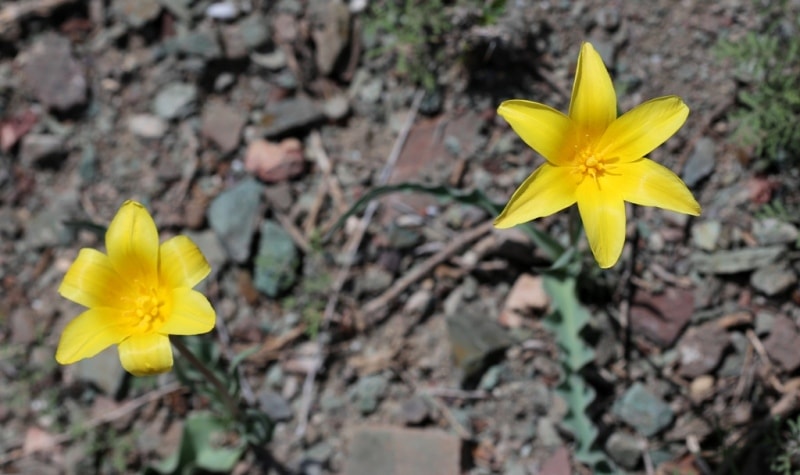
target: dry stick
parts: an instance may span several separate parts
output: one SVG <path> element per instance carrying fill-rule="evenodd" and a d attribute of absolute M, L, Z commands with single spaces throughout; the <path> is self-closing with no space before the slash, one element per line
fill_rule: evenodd
<path fill-rule="evenodd" d="M 311 254 L 313 251 L 312 247 L 306 238 L 289 217 L 282 213 L 275 211 L 272 214 L 290 236 L 295 244 L 306 254 Z"/>
<path fill-rule="evenodd" d="M 341 292 L 349 277 L 350 271 L 358 249 L 369 225 L 377 209 L 378 204 L 377 200 L 372 200 L 368 204 L 358 228 L 351 237 L 346 246 L 346 259 L 335 280 L 331 295 L 326 304 L 320 325 L 320 329 L 326 329 L 338 304 Z M 417 91 L 406 121 L 394 145 L 377 181 L 377 186 L 385 185 L 390 177 L 416 118 L 417 113 L 424 95 L 424 91 Z M 300 410 L 298 416 L 298 425 L 294 435 L 299 439 L 304 435 L 307 425 L 313 394 L 316 376 L 321 368 L 324 351 L 320 348 L 319 355 L 304 379 Z M 324 343 L 318 342 L 321 347 Z"/>
<path fill-rule="evenodd" d="M 334 202 L 335 208 L 337 212 L 342 213 L 346 211 L 347 207 L 341 187 L 333 172 L 332 162 L 325 151 L 320 134 L 316 131 L 311 133 L 310 140 L 311 147 L 317 164 L 323 172 L 329 191 Z"/>
<path fill-rule="evenodd" d="M 428 275 L 435 267 L 448 260 L 468 245 L 489 233 L 493 228 L 493 220 L 488 220 L 482 224 L 459 235 L 443 248 L 407 273 L 382 294 L 368 302 L 363 308 L 362 312 L 368 320 L 364 323 L 366 328 L 380 321 L 389 304 L 403 293 L 409 286 Z"/>
<path fill-rule="evenodd" d="M 72 432 L 60 434 L 53 437 L 52 441 L 53 445 L 60 445 L 68 442 L 81 434 L 122 417 L 142 406 L 159 399 L 167 395 L 183 389 L 179 382 L 173 382 L 161 388 L 151 391 L 135 399 L 129 401 L 115 409 L 100 415 L 100 416 L 91 420 L 77 432 Z M 20 443 L 12 450 L 0 456 L 0 466 L 23 458 L 31 454 L 25 453 Z"/>

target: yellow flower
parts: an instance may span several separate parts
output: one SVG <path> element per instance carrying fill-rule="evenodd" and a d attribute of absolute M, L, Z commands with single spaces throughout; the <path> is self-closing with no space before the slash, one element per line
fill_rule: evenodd
<path fill-rule="evenodd" d="M 580 52 L 568 116 L 543 104 L 522 100 L 508 100 L 499 105 L 498 112 L 525 143 L 544 157 L 546 162 L 531 174 L 514 193 L 494 224 L 499 228 L 506 228 L 555 213 L 576 203 L 593 253 L 600 267 L 607 268 L 616 264 L 624 244 L 626 222 L 625 201 L 644 206 L 652 206 L 697 216 L 702 209 L 684 183 L 671 171 L 644 156 L 662 144 L 682 126 L 688 115 L 688 107 L 676 96 L 660 97 L 644 103 L 617 118 L 616 96 L 611 79 L 600 56 L 589 43 L 584 43 Z"/>
<path fill-rule="evenodd" d="M 131 373 L 138 376 L 168 372 L 173 366 L 172 350 L 168 335 L 194 335 L 211 331 L 215 324 L 215 311 L 204 295 L 192 289 L 210 273 L 210 266 L 196 245 L 187 236 L 176 236 L 159 245 L 158 231 L 152 218 L 142 205 L 133 201 L 125 201 L 111 223 L 105 237 L 107 255 L 93 249 L 83 248 L 68 270 L 59 289 L 61 296 L 89 308 L 66 326 L 57 347 L 56 360 L 61 364 L 69 364 L 94 356 L 111 345 L 117 345 L 122 366 Z"/>

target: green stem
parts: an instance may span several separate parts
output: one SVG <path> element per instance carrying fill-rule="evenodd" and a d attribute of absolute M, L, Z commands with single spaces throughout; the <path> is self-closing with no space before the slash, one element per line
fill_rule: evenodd
<path fill-rule="evenodd" d="M 170 341 L 187 361 L 195 367 L 215 388 L 224 402 L 232 418 L 239 419 L 239 404 L 231 395 L 227 388 L 217 376 L 201 361 L 176 337 L 171 337 Z"/>

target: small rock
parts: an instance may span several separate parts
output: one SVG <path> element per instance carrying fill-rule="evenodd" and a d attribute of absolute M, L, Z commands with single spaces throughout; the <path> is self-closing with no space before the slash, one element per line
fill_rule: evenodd
<path fill-rule="evenodd" d="M 430 417 L 430 407 L 426 399 L 421 396 L 413 396 L 401 404 L 400 411 L 403 422 L 407 425 L 419 425 L 425 422 Z"/>
<path fill-rule="evenodd" d="M 290 420 L 293 416 L 293 412 L 288 402 L 277 392 L 270 390 L 264 390 L 259 395 L 259 408 L 274 422 L 281 422 Z"/>
<path fill-rule="evenodd" d="M 767 311 L 761 310 L 756 313 L 755 318 L 755 331 L 757 335 L 762 336 L 769 334 L 771 332 L 774 325 L 775 317 L 773 313 Z"/>
<path fill-rule="evenodd" d="M 287 290 L 294 284 L 297 278 L 297 269 L 300 262 L 299 253 L 290 235 L 277 223 L 267 219 L 261 227 L 259 249 L 258 253 L 255 259 L 254 284 L 257 289 L 270 297 L 275 297 Z"/>
<path fill-rule="evenodd" d="M 562 446 L 564 442 L 561 437 L 554 421 L 547 417 L 539 417 L 536 422 L 536 432 L 535 432 L 537 443 L 544 447 L 557 447 Z"/>
<path fill-rule="evenodd" d="M 27 134 L 22 138 L 19 157 L 20 164 L 27 168 L 38 166 L 54 166 L 60 163 L 66 156 L 68 151 L 63 137 L 55 135 L 37 134 Z"/>
<path fill-rule="evenodd" d="M 695 378 L 711 372 L 718 366 L 725 350 L 731 342 L 726 330 L 714 321 L 696 327 L 690 328 L 678 344 L 678 349 L 681 366 L 679 372 L 682 376 L 689 378 Z"/>
<path fill-rule="evenodd" d="M 376 295 L 389 287 L 394 282 L 394 275 L 379 265 L 368 265 L 365 270 L 356 277 L 355 285 L 356 295 L 362 296 L 367 295 Z"/>
<path fill-rule="evenodd" d="M 85 104 L 87 100 L 87 81 L 81 64 L 72 57 L 71 42 L 66 38 L 55 34 L 47 33 L 33 45 L 23 67 L 23 73 L 26 85 L 30 88 L 37 100 L 49 108 L 61 111 L 66 111 Z"/>
<path fill-rule="evenodd" d="M 295 198 L 290 184 L 286 182 L 280 182 L 265 188 L 265 196 L 271 209 L 277 210 L 283 212 L 289 212 L 291 208 L 295 203 Z"/>
<path fill-rule="evenodd" d="M 707 137 L 701 137 L 696 143 L 695 148 L 686 163 L 683 170 L 682 177 L 687 186 L 691 188 L 695 186 L 703 179 L 710 175 L 714 170 L 716 161 L 715 158 L 715 141 Z"/>
<path fill-rule="evenodd" d="M 641 334 L 663 348 L 671 347 L 690 320 L 694 311 L 694 296 L 691 290 L 669 287 L 662 292 L 657 294 L 642 290 L 637 290 L 634 296 L 631 308 L 631 325 L 635 334 Z"/>
<path fill-rule="evenodd" d="M 37 315 L 32 309 L 25 307 L 20 307 L 10 313 L 8 325 L 10 329 L 11 336 L 10 340 L 12 344 L 27 345 L 34 342 L 37 337 L 36 327 Z"/>
<path fill-rule="evenodd" d="M 320 121 L 324 116 L 321 109 L 316 103 L 309 99 L 304 97 L 298 97 L 287 99 L 270 104 L 264 112 L 262 120 L 263 129 L 261 131 L 265 137 L 272 137 L 284 134 L 299 128 L 308 127 Z"/>
<path fill-rule="evenodd" d="M 698 272 L 708 274 L 732 274 L 750 271 L 771 264 L 779 259 L 785 252 L 784 246 L 769 246 L 771 247 L 748 248 L 726 251 L 718 251 L 712 254 L 700 253 L 693 253 L 690 258 L 691 261 Z"/>
<path fill-rule="evenodd" d="M 383 79 L 380 77 L 374 77 L 366 80 L 361 88 L 357 92 L 358 97 L 363 101 L 370 104 L 375 104 L 380 100 L 383 90 Z"/>
<path fill-rule="evenodd" d="M 315 444 L 306 451 L 304 455 L 304 459 L 322 465 L 326 464 L 335 452 L 333 447 L 328 442 L 323 441 Z"/>
<path fill-rule="evenodd" d="M 287 64 L 287 60 L 284 52 L 280 49 L 275 49 L 274 51 L 262 54 L 256 53 L 251 53 L 251 60 L 256 64 L 272 71 L 276 71 L 284 68 Z"/>
<path fill-rule="evenodd" d="M 63 222 L 78 215 L 79 197 L 76 190 L 61 193 L 58 197 L 58 201 L 36 211 L 26 226 L 25 233 L 25 245 L 30 249 L 38 249 L 65 244 L 69 242 L 74 234 L 72 230 L 64 226 Z"/>
<path fill-rule="evenodd" d="M 240 143 L 242 132 L 247 120 L 246 114 L 242 110 L 234 108 L 220 101 L 210 101 L 204 106 L 201 119 L 202 126 L 202 134 L 209 139 L 219 147 L 221 152 L 225 154 L 229 153 L 236 149 Z"/>
<path fill-rule="evenodd" d="M 81 360 L 75 364 L 77 378 L 95 385 L 107 395 L 115 397 L 122 385 L 125 372 L 120 363 L 118 352 L 116 346 L 112 346 L 93 357 Z"/>
<path fill-rule="evenodd" d="M 323 104 L 323 112 L 327 118 L 333 121 L 343 119 L 349 113 L 350 107 L 349 101 L 345 95 L 341 94 L 338 94 L 326 100 Z"/>
<path fill-rule="evenodd" d="M 206 16 L 213 19 L 226 21 L 235 19 L 239 14 L 239 10 L 236 4 L 231 1 L 223 1 L 214 3 L 208 6 L 205 11 Z"/>
<path fill-rule="evenodd" d="M 722 228 L 721 222 L 714 220 L 697 223 L 691 228 L 692 239 L 695 246 L 705 251 L 716 251 Z"/>
<path fill-rule="evenodd" d="M 281 182 L 298 177 L 302 174 L 305 168 L 302 143 L 298 140 L 293 138 L 283 139 L 280 143 L 275 143 L 264 140 L 257 140 L 249 144 L 246 154 L 244 166 L 247 171 L 253 174 L 263 181 L 269 183 Z"/>
<path fill-rule="evenodd" d="M 384 376 L 377 374 L 364 377 L 360 379 L 355 387 L 356 405 L 361 414 L 366 415 L 373 413 L 377 408 L 380 401 L 383 397 L 388 387 L 388 382 Z"/>
<path fill-rule="evenodd" d="M 697 404 L 698 404 L 708 399 L 714 395 L 714 388 L 715 380 L 713 376 L 709 375 L 701 375 L 693 380 L 690 384 L 689 391 L 690 399 Z"/>
<path fill-rule="evenodd" d="M 179 36 L 175 40 L 178 51 L 187 55 L 198 56 L 207 59 L 212 59 L 222 57 L 222 50 L 215 34 L 209 31 L 201 30 L 195 30 Z"/>
<path fill-rule="evenodd" d="M 646 447 L 646 442 L 639 437 L 633 435 L 626 432 L 617 431 L 611 434 L 606 443 L 605 448 L 611 458 L 622 467 L 629 470 L 633 470 L 637 466 Z"/>
<path fill-rule="evenodd" d="M 269 40 L 270 34 L 268 23 L 261 15 L 252 15 L 238 23 L 225 26 L 222 30 L 222 39 L 225 49 L 225 53 L 228 58 L 235 59 L 243 58 L 262 46 Z M 257 55 L 260 57 L 265 55 Z"/>
<path fill-rule="evenodd" d="M 260 213 L 261 197 L 263 186 L 251 179 L 242 181 L 233 187 L 219 194 L 212 202 L 208 211 L 208 218 L 209 224 L 225 248 L 231 259 L 238 263 L 244 263 L 249 257 L 253 237 Z"/>
<path fill-rule="evenodd" d="M 800 365 L 800 352 L 797 347 L 798 337 L 798 329 L 794 322 L 788 317 L 784 315 L 779 315 L 775 317 L 772 331 L 766 341 L 764 341 L 764 346 L 771 359 L 778 362 L 782 368 L 789 372 L 794 372 Z"/>
<path fill-rule="evenodd" d="M 192 84 L 184 83 L 172 83 L 163 87 L 156 96 L 153 103 L 153 110 L 159 117 L 169 120 L 183 118 L 193 113 L 195 108 L 198 94 L 197 87 Z"/>
<path fill-rule="evenodd" d="M 393 427 L 359 427 L 354 430 L 349 445 L 349 451 L 345 461 L 343 473 L 350 475 L 402 474 L 457 475 L 461 473 L 460 465 L 461 443 L 458 437 L 433 429 L 420 430 L 416 429 L 404 429 Z"/>
<path fill-rule="evenodd" d="M 113 5 L 114 10 L 119 18 L 127 23 L 134 28 L 139 28 L 156 19 L 160 13 L 161 7 L 159 0 L 116 0 Z"/>
<path fill-rule="evenodd" d="M 498 320 L 501 325 L 512 328 L 517 328 L 522 325 L 522 315 L 526 315 L 533 311 L 543 311 L 549 306 L 550 300 L 542 285 L 542 280 L 541 276 L 535 276 L 528 274 L 522 274 L 517 279 L 508 294 Z"/>
<path fill-rule="evenodd" d="M 759 219 L 753 223 L 752 232 L 758 243 L 763 246 L 783 244 L 795 244 L 800 236 L 800 232 L 793 224 L 773 218 Z"/>
<path fill-rule="evenodd" d="M 325 76 L 329 75 L 333 70 L 337 60 L 350 39 L 350 11 L 344 3 L 337 1 L 317 1 L 311 3 L 309 11 L 312 24 L 311 36 L 315 44 L 315 62 L 320 73 Z"/>
<path fill-rule="evenodd" d="M 513 344 L 513 340 L 503 328 L 491 318 L 487 318 L 485 311 L 477 304 L 471 304 L 463 306 L 453 314 L 448 314 L 446 318 L 448 337 L 456 363 L 463 372 L 462 381 L 466 384 L 477 381 L 485 369 L 495 363 L 502 355 L 505 349 Z"/>
<path fill-rule="evenodd" d="M 157 116 L 150 114 L 136 114 L 128 118 L 128 128 L 130 132 L 139 137 L 147 139 L 159 139 L 163 137 L 168 130 L 169 124 L 164 120 Z"/>
<path fill-rule="evenodd" d="M 794 271 L 787 268 L 785 264 L 773 264 L 758 269 L 751 275 L 750 284 L 758 291 L 768 296 L 775 296 L 783 293 L 794 287 L 797 282 L 797 277 Z"/>
<path fill-rule="evenodd" d="M 667 427 L 672 422 L 674 414 L 669 405 L 646 389 L 641 383 L 636 382 L 614 403 L 613 410 L 614 414 L 645 437 L 651 437 Z"/>

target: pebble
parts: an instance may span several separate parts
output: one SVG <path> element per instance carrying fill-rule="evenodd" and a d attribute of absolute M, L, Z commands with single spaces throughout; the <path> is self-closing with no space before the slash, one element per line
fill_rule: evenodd
<path fill-rule="evenodd" d="M 456 363 L 463 373 L 462 382 L 468 385 L 472 381 L 477 382 L 485 369 L 502 356 L 503 351 L 513 344 L 513 340 L 503 328 L 495 321 L 487 316 L 486 310 L 478 303 L 472 302 L 466 305 L 460 305 L 456 312 L 447 315 L 446 319 L 449 343 Z"/>
<path fill-rule="evenodd" d="M 240 22 L 225 26 L 221 31 L 221 35 L 222 41 L 225 47 L 225 53 L 228 58 L 235 59 L 239 59 L 244 58 L 268 42 L 270 35 L 268 23 L 265 18 L 260 15 L 251 15 Z"/>
<path fill-rule="evenodd" d="M 618 464 L 624 468 L 630 470 L 635 469 L 638 464 L 647 445 L 645 441 L 638 437 L 627 432 L 616 431 L 606 440 L 605 448 L 611 458 Z"/>
<path fill-rule="evenodd" d="M 327 76 L 331 74 L 338 59 L 350 40 L 350 12 L 347 6 L 342 2 L 316 1 L 310 4 L 309 12 L 312 24 L 311 35 L 315 45 L 315 62 L 321 75 Z"/>
<path fill-rule="evenodd" d="M 713 139 L 706 137 L 701 137 L 697 142 L 693 151 L 689 157 L 684 167 L 682 174 L 682 178 L 689 188 L 693 188 L 702 180 L 711 174 L 714 170 L 716 162 L 715 155 L 715 150 L 716 146 Z"/>
<path fill-rule="evenodd" d="M 759 268 L 750 277 L 750 285 L 760 292 L 770 297 L 776 296 L 782 294 L 795 287 L 797 283 L 797 274 L 791 269 L 787 268 L 786 264 L 774 264 Z"/>
<path fill-rule="evenodd" d="M 722 230 L 722 226 L 720 222 L 715 220 L 710 220 L 697 223 L 691 228 L 691 232 L 693 244 L 698 248 L 710 252 L 716 250 Z"/>
<path fill-rule="evenodd" d="M 185 54 L 190 55 L 199 56 L 205 59 L 213 59 L 222 56 L 222 49 L 217 39 L 217 35 L 211 31 L 197 30 L 179 36 L 174 40 L 179 51 Z"/>
<path fill-rule="evenodd" d="M 167 120 L 180 119 L 192 114 L 195 110 L 198 93 L 197 87 L 192 84 L 175 82 L 168 84 L 161 89 L 154 99 L 152 107 L 155 114 L 162 118 Z"/>
<path fill-rule="evenodd" d="M 780 366 L 788 372 L 793 372 L 800 367 L 800 352 L 797 348 L 797 342 L 800 337 L 797 327 L 793 320 L 782 314 L 775 317 L 772 331 L 767 339 L 763 342 L 766 350 L 772 360 L 780 364 Z"/>
<path fill-rule="evenodd" d="M 690 383 L 689 392 L 690 399 L 697 404 L 698 404 L 708 399 L 714 395 L 714 389 L 715 381 L 714 376 L 706 374 L 705 375 L 701 375 L 696 378 Z"/>
<path fill-rule="evenodd" d="M 627 424 L 636 429 L 638 433 L 646 437 L 653 436 L 670 425 L 674 417 L 674 413 L 668 404 L 645 388 L 643 384 L 636 382 L 613 404 L 613 413 Z"/>
<path fill-rule="evenodd" d="M 265 110 L 261 122 L 262 129 L 261 134 L 267 138 L 285 134 L 294 130 L 311 126 L 320 121 L 324 116 L 320 107 L 313 101 L 305 97 L 296 97 L 272 103 Z"/>
<path fill-rule="evenodd" d="M 788 222 L 773 218 L 765 218 L 754 222 L 752 228 L 752 232 L 758 243 L 763 246 L 783 244 L 793 244 L 797 243 L 800 233 L 795 225 Z"/>
<path fill-rule="evenodd" d="M 287 60 L 284 52 L 280 49 L 276 49 L 268 53 L 252 53 L 250 56 L 251 60 L 256 64 L 272 71 L 276 71 L 284 68 L 287 64 Z"/>
<path fill-rule="evenodd" d="M 20 164 L 27 168 L 31 168 L 37 166 L 57 166 L 66 156 L 68 151 L 66 145 L 64 137 L 56 135 L 30 133 L 24 136 L 21 141 L 19 156 Z"/>
<path fill-rule="evenodd" d="M 700 253 L 693 253 L 690 258 L 696 270 L 701 273 L 712 274 L 732 274 L 750 271 L 770 264 L 778 260 L 785 252 L 784 246 L 768 246 L 770 247 L 750 248 L 745 248 L 736 250 L 718 251 L 712 254 Z"/>
<path fill-rule="evenodd" d="M 419 425 L 425 422 L 430 417 L 430 407 L 425 397 L 416 395 L 406 400 L 401 404 L 400 411 L 403 422 L 407 425 Z"/>
<path fill-rule="evenodd" d="M 162 7 L 159 0 L 115 0 L 113 4 L 113 9 L 119 18 L 127 23 L 132 27 L 137 29 L 156 19 L 160 13 Z"/>
<path fill-rule="evenodd" d="M 239 10 L 235 3 L 228 1 L 219 2 L 213 3 L 206 8 L 205 12 L 206 16 L 213 19 L 226 21 L 233 20 L 239 16 Z"/>
<path fill-rule="evenodd" d="M 690 328 L 680 341 L 678 347 L 680 366 L 679 374 L 688 378 L 695 378 L 711 372 L 718 366 L 723 354 L 730 343 L 730 339 L 726 330 L 713 321 L 696 327 Z"/>
<path fill-rule="evenodd" d="M 297 270 L 300 263 L 300 255 L 290 235 L 277 222 L 270 220 L 265 220 L 261 227 L 258 253 L 254 263 L 254 284 L 257 289 L 270 297 L 276 297 L 290 288 L 297 281 Z"/>
<path fill-rule="evenodd" d="M 361 378 L 353 389 L 356 397 L 356 406 L 361 414 L 366 415 L 375 412 L 388 387 L 388 382 L 386 378 L 380 374 L 376 374 Z"/>
<path fill-rule="evenodd" d="M 347 116 L 350 110 L 350 106 L 349 101 L 345 95 L 341 94 L 337 94 L 325 101 L 322 106 L 323 112 L 328 119 L 336 121 L 342 119 Z"/>
<path fill-rule="evenodd" d="M 240 109 L 234 108 L 221 101 L 213 100 L 206 103 L 201 116 L 201 128 L 203 136 L 207 138 L 212 142 L 219 147 L 220 151 L 224 154 L 230 153 L 238 147 L 241 140 L 242 132 L 247 120 L 247 115 Z"/>
<path fill-rule="evenodd" d="M 249 144 L 246 152 L 244 164 L 245 170 L 267 183 L 278 183 L 299 177 L 305 171 L 305 161 L 303 155 L 303 145 L 298 139 L 289 138 L 277 143 L 259 139 L 254 141 Z"/>
<path fill-rule="evenodd" d="M 293 416 L 293 412 L 291 407 L 287 401 L 277 392 L 270 390 L 264 390 L 259 395 L 258 399 L 260 409 L 274 422 L 282 422 L 290 420 Z"/>
<path fill-rule="evenodd" d="M 87 100 L 87 81 L 83 68 L 80 63 L 73 58 L 71 48 L 71 43 L 68 39 L 56 34 L 49 33 L 44 35 L 31 47 L 23 67 L 23 74 L 25 83 L 39 102 L 51 109 L 66 111 L 84 105 Z"/>
<path fill-rule="evenodd" d="M 231 188 L 219 194 L 212 202 L 208 210 L 208 217 L 209 225 L 214 231 L 230 257 L 234 262 L 243 263 L 249 258 L 252 240 L 260 213 L 263 186 L 254 180 L 244 180 Z"/>
<path fill-rule="evenodd" d="M 127 124 L 130 132 L 139 137 L 146 139 L 159 139 L 163 137 L 167 131 L 169 126 L 169 123 L 159 117 L 151 114 L 136 114 L 129 117 Z"/>

